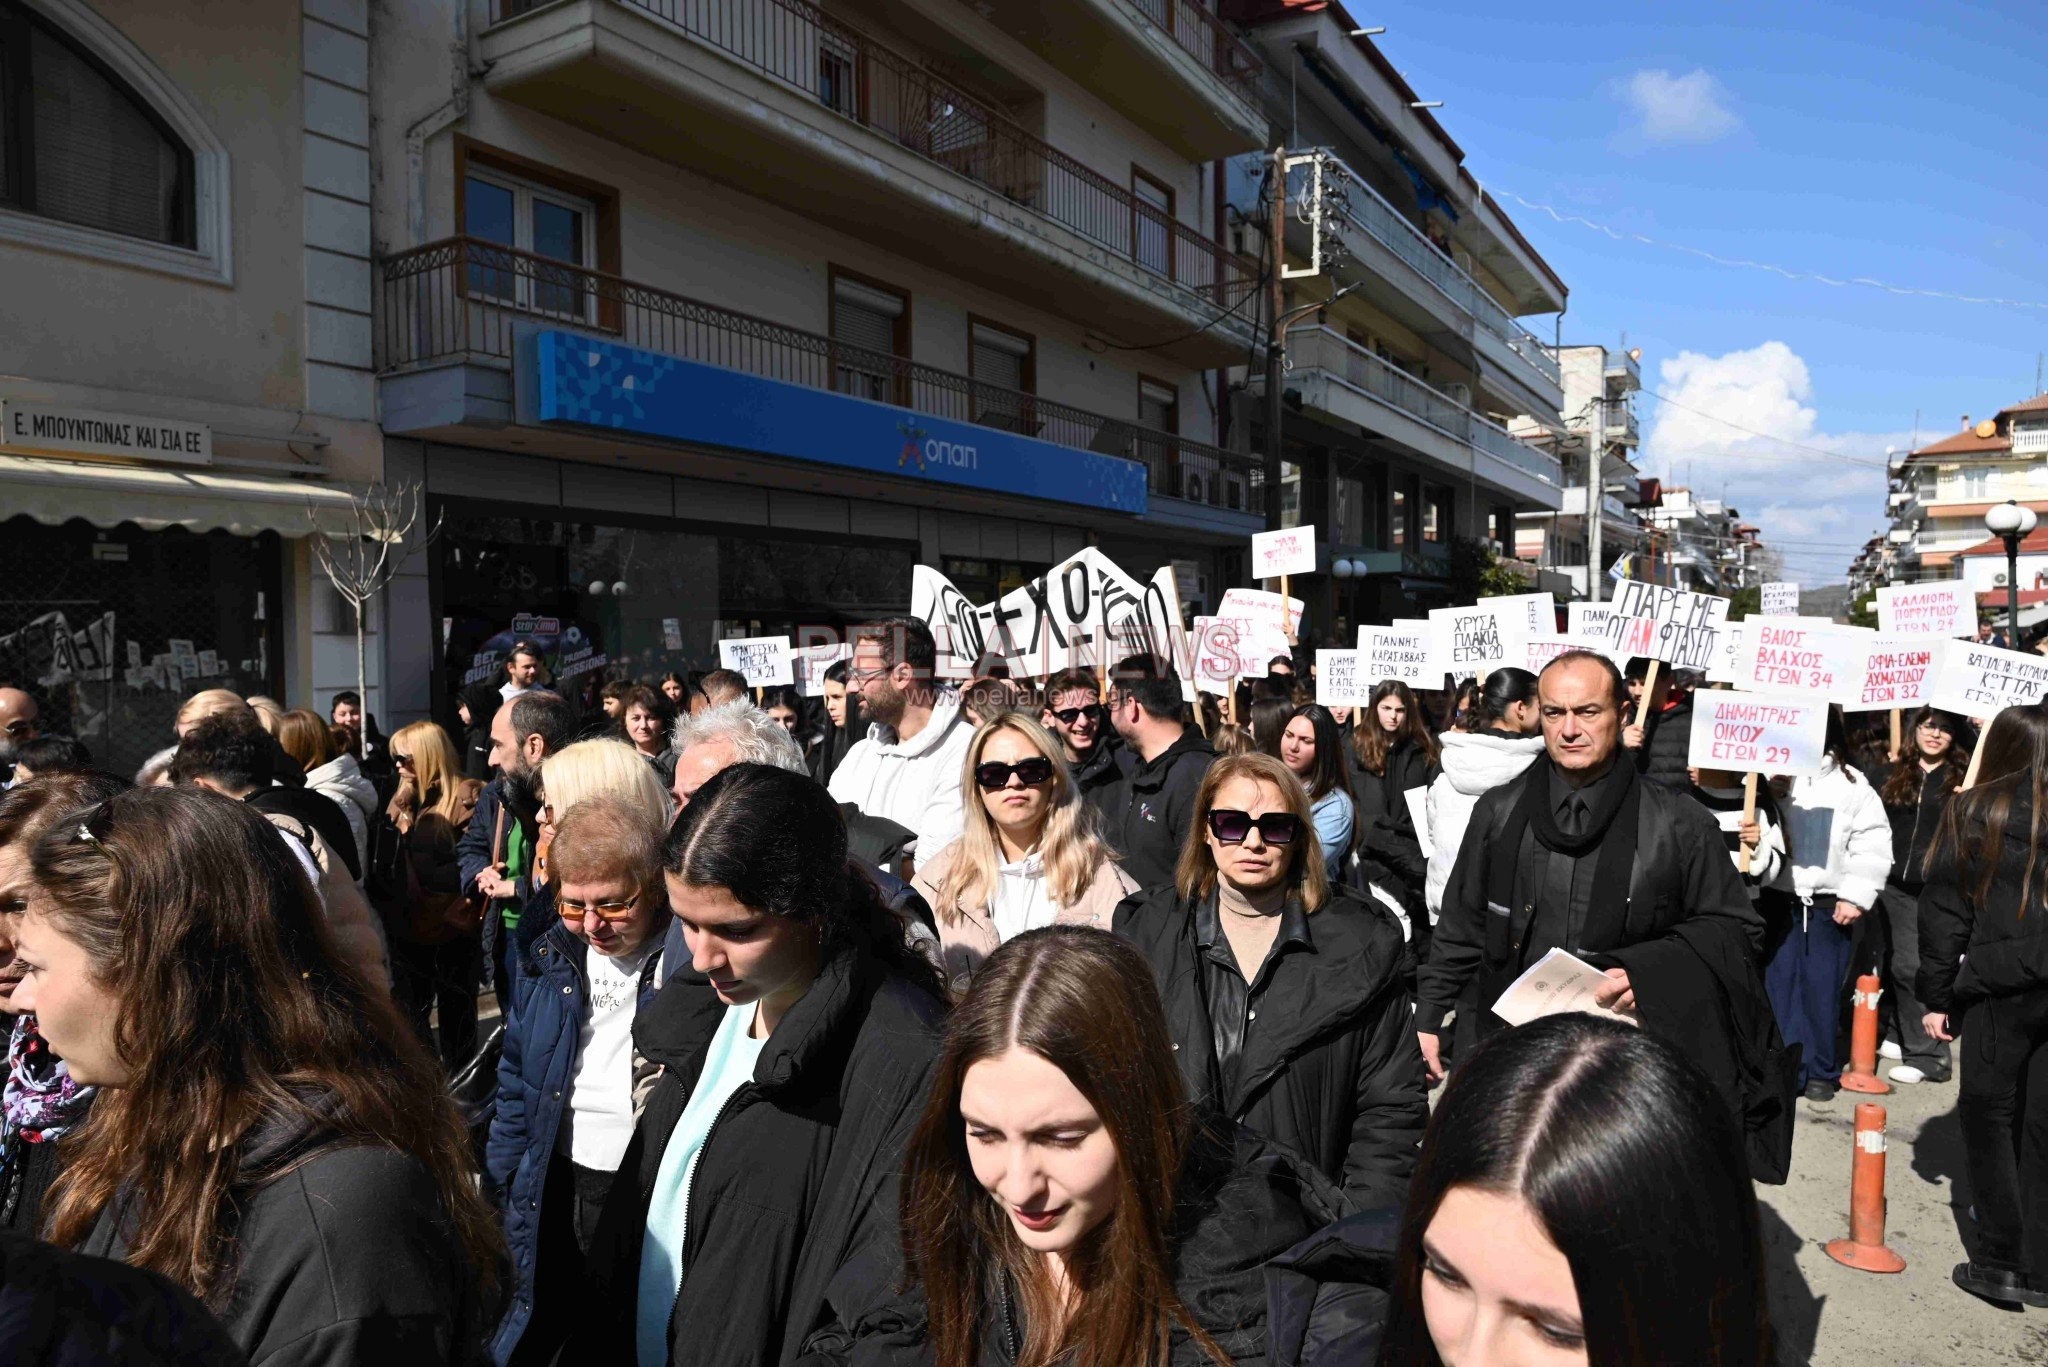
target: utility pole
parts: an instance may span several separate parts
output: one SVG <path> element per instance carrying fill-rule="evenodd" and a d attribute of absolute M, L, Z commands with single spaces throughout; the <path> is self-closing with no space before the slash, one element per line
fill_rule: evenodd
<path fill-rule="evenodd" d="M 1587 500 L 1589 550 L 1588 581 L 1588 597 L 1594 604 L 1602 601 L 1604 576 L 1602 563 L 1604 483 L 1604 432 L 1606 411 L 1604 349 L 1600 387 L 1593 406 L 1593 427 L 1589 442 Z"/>
<path fill-rule="evenodd" d="M 1269 339 L 1266 358 L 1266 409 L 1263 475 L 1266 488 L 1267 530 L 1278 530 L 1282 524 L 1281 460 L 1284 404 L 1282 399 L 1284 282 L 1285 251 L 1286 175 L 1285 146 L 1273 150 L 1270 169 L 1271 199 L 1268 233 L 1272 259 L 1269 280 Z"/>

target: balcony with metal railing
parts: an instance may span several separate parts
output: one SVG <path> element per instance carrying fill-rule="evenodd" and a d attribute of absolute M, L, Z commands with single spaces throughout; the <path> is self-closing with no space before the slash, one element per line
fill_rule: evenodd
<path fill-rule="evenodd" d="M 1563 483 L 1560 460 L 1520 440 L 1499 425 L 1328 328 L 1303 325 L 1287 333 L 1288 390 L 1299 390 L 1303 406 L 1384 435 L 1456 472 L 1484 480 L 1532 507 L 1558 508 Z"/>
<path fill-rule="evenodd" d="M 1261 508 L 1258 469 L 1250 458 L 1207 443 L 831 339 L 629 280 L 470 238 L 452 238 L 382 259 L 379 269 L 375 339 L 377 368 L 388 377 L 454 364 L 510 371 L 520 333 L 538 327 L 564 327 L 639 349 L 767 379 L 838 393 L 1142 464 L 1151 496 L 1195 503 L 1226 513 L 1252 513 Z"/>
<path fill-rule="evenodd" d="M 1189 334 L 1168 353 L 1194 364 L 1218 364 L 1247 346 L 1257 268 L 1172 213 L 1045 142 L 992 102 L 806 0 L 492 0 L 491 25 L 478 41 L 493 92 L 716 178 L 909 257 L 1128 337 Z"/>
<path fill-rule="evenodd" d="M 1407 279 L 1409 295 L 1443 322 L 1471 338 L 1476 352 L 1548 402 L 1552 412 L 1561 405 L 1561 369 L 1551 349 L 1521 324 L 1487 290 L 1371 186 L 1335 156 L 1324 163 L 1332 184 L 1341 190 L 1341 224 L 1373 245 L 1350 242 L 1351 271 L 1361 266 L 1387 280 Z M 1406 268 L 1406 273 L 1385 270 L 1382 251 Z M 1290 184 L 1291 196 L 1301 190 Z"/>

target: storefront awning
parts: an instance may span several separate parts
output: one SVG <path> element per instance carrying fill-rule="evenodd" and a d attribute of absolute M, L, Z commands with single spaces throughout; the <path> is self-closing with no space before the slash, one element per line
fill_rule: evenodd
<path fill-rule="evenodd" d="M 220 529 L 244 536 L 270 530 L 290 538 L 310 534 L 309 508 L 332 530 L 341 526 L 351 505 L 351 492 L 340 486 L 276 477 L 79 462 L 10 455 L 0 457 L 0 515 L 24 514 L 52 526 L 78 517 L 103 528 L 130 521 L 149 531 L 178 525 L 196 532 Z"/>

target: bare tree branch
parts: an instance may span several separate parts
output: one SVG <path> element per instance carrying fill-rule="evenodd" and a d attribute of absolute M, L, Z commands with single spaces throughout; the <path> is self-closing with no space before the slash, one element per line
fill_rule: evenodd
<path fill-rule="evenodd" d="M 344 532 L 333 534 L 310 502 L 307 508 L 308 523 L 314 538 L 314 557 L 323 574 L 353 610 L 357 641 L 358 689 L 368 710 L 365 622 L 366 607 L 390 584 L 413 554 L 434 542 L 444 526 L 440 515 L 416 544 L 409 544 L 422 516 L 424 489 L 419 482 L 402 481 L 394 485 L 371 484 L 359 492 L 352 492 Z"/>

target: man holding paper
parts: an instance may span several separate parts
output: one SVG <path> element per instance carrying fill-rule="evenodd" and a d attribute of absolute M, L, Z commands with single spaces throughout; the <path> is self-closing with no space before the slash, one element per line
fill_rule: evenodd
<path fill-rule="evenodd" d="M 1594 995 L 1598 1004 L 1629 1015 L 1688 1050 L 1738 1107 L 1753 1088 L 1741 1064 L 1770 1025 L 1754 966 L 1765 933 L 1708 813 L 1684 794 L 1641 778 L 1620 747 L 1627 688 L 1611 661 L 1575 650 L 1557 657 L 1539 676 L 1538 697 L 1546 752 L 1520 776 L 1479 798 L 1450 876 L 1428 961 L 1418 971 L 1416 1021 L 1421 1049 L 1433 1080 L 1443 1074 L 1440 1037 L 1446 1015 L 1460 1012 L 1460 1041 L 1473 1041 L 1501 1027 L 1490 1009 L 1505 989 L 1553 948 L 1562 948 L 1602 969 L 1610 981 Z"/>

